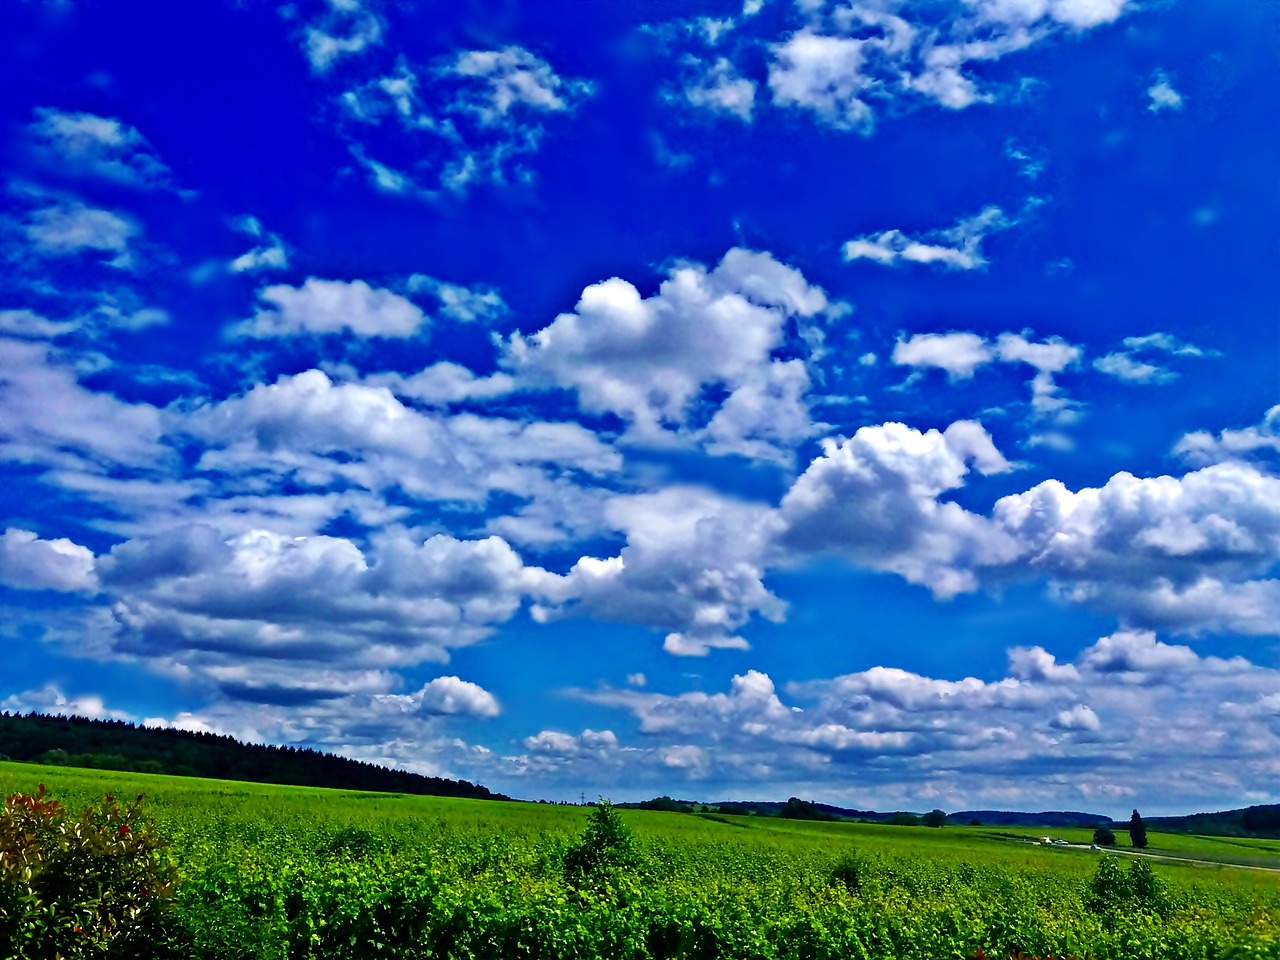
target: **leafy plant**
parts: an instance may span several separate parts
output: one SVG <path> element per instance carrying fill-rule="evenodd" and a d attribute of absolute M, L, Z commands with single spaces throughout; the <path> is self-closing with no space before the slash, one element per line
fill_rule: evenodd
<path fill-rule="evenodd" d="M 618 811 L 609 800 L 601 797 L 589 816 L 587 826 L 578 843 L 565 855 L 565 877 L 573 884 L 596 872 L 620 869 L 634 865 L 637 858 L 635 837 L 623 822 Z"/>
<path fill-rule="evenodd" d="M 122 810 L 111 796 L 75 817 L 41 787 L 35 795 L 13 794 L 7 798 L 0 816 L 0 956 L 33 960 L 140 955 L 139 948 L 145 943 L 147 956 L 160 955 L 162 905 L 173 893 L 174 871 L 162 853 L 165 843 L 140 815 L 142 796 Z"/>

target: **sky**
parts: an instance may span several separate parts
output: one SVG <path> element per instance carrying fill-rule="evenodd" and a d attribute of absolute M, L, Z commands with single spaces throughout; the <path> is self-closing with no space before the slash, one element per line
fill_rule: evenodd
<path fill-rule="evenodd" d="M 478 783 L 523 799 L 814 799 L 862 809 L 1069 809 L 1154 815 L 1280 801 L 1280 136 L 1277 131 L 1280 6 L 1235 0 L 541 0 L 190 0 L 16 0 L 0 16 L 0 710 L 110 717 L 297 746 Z"/>

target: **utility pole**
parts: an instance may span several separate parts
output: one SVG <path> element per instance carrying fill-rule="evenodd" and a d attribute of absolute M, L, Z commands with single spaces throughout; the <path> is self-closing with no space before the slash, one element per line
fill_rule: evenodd
<path fill-rule="evenodd" d="M 584 791 L 580 793 L 580 805 L 586 806 L 585 799 L 585 793 Z"/>

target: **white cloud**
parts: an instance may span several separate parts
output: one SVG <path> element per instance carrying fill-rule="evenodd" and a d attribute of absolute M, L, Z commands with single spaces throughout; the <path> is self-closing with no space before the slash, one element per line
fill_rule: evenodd
<path fill-rule="evenodd" d="M 1093 366 L 1098 371 L 1126 383 L 1146 385 L 1158 385 L 1171 383 L 1179 377 L 1178 373 L 1149 362 L 1134 359 L 1130 353 L 1118 352 L 1105 355 L 1095 360 Z"/>
<path fill-rule="evenodd" d="M 256 218 L 251 216 L 244 216 L 236 220 L 233 225 L 237 231 L 259 241 L 258 245 L 231 261 L 229 268 L 233 273 L 254 272 L 285 269 L 288 265 L 288 252 L 281 238 L 276 234 L 268 232 Z"/>
<path fill-rule="evenodd" d="M 769 68 L 768 83 L 775 104 L 812 110 L 822 121 L 838 129 L 869 133 L 874 126 L 874 112 L 863 98 L 875 85 L 875 79 L 862 73 L 866 55 L 866 41 L 846 37 L 824 36 L 802 29 L 772 49 L 773 57 Z"/>
<path fill-rule="evenodd" d="M 944 370 L 950 380 L 971 379 L 977 368 L 991 362 L 995 355 L 983 337 L 969 332 L 950 332 L 941 334 L 929 333 L 914 335 L 906 340 L 898 339 L 891 356 L 894 364 L 910 366 L 914 368 L 934 368 Z"/>
<path fill-rule="evenodd" d="M 1029 365 L 1037 371 L 1030 382 L 1032 419 L 1041 421 L 1048 420 L 1064 423 L 1074 419 L 1076 405 L 1062 394 L 1054 376 L 1076 365 L 1083 354 L 1083 349 L 1055 336 L 1039 341 L 1030 340 L 1030 330 L 1018 334 L 1003 332 L 992 343 L 972 332 L 953 331 L 941 334 L 928 333 L 897 340 L 892 356 L 892 362 L 919 370 L 933 368 L 944 370 L 951 382 L 972 378 L 978 368 L 993 362 Z M 1033 444 L 1055 444 L 1059 435 L 1049 432 L 1033 436 Z"/>
<path fill-rule="evenodd" d="M 431 405 L 443 405 L 501 397 L 512 392 L 516 386 L 514 378 L 504 373 L 496 373 L 487 377 L 477 377 L 470 369 L 448 361 L 441 361 L 411 375 L 391 374 L 375 374 L 364 381 L 371 386 L 386 386 L 400 397 L 407 397 Z"/>
<path fill-rule="evenodd" d="M 721 57 L 683 86 L 684 99 L 693 106 L 714 113 L 727 114 L 747 123 L 751 121 L 755 103 L 756 83 L 740 74 L 729 59 Z"/>
<path fill-rule="evenodd" d="M 1152 84 L 1146 91 L 1149 99 L 1148 110 L 1154 113 L 1159 113 L 1165 111 L 1180 111 L 1183 107 L 1184 103 L 1182 95 L 1173 87 L 1167 74 L 1162 70 L 1156 70 L 1152 77 Z"/>
<path fill-rule="evenodd" d="M 492 694 L 477 684 L 463 680 L 455 676 L 443 676 L 431 680 L 415 693 L 407 695 L 375 695 L 374 700 L 378 705 L 391 707 L 407 712 L 419 712 L 430 715 L 496 717 L 501 711 L 498 701 Z"/>
<path fill-rule="evenodd" d="M 492 322 L 508 314 L 510 310 L 498 292 L 490 287 L 481 286 L 471 287 L 445 282 L 423 274 L 415 274 L 407 281 L 407 288 L 414 293 L 427 293 L 439 302 L 439 315 L 460 322 Z"/>
<path fill-rule="evenodd" d="M 1025 330 L 1023 334 L 1003 333 L 997 338 L 995 345 L 995 357 L 1005 363 L 1024 363 L 1034 368 L 1036 373 L 1030 382 L 1033 414 L 1039 418 L 1056 418 L 1060 420 L 1071 416 L 1072 403 L 1061 395 L 1060 388 L 1054 379 L 1055 375 L 1077 364 L 1083 354 L 1083 349 L 1058 337 L 1050 337 L 1043 341 L 1030 341 Z"/>
<path fill-rule="evenodd" d="M 774 363 L 772 353 L 782 345 L 789 318 L 813 318 L 836 311 L 821 289 L 808 283 L 800 272 L 775 260 L 771 255 L 740 249 L 730 250 L 713 270 L 689 262 L 673 269 L 656 294 L 645 298 L 630 282 L 616 277 L 585 289 L 574 312 L 559 315 L 550 325 L 527 337 L 516 332 L 507 343 L 502 363 L 526 387 L 559 387 L 575 391 L 580 408 L 591 414 L 615 414 L 627 423 L 629 438 L 652 442 L 695 427 L 694 408 L 708 386 L 723 386 L 731 392 L 731 401 L 723 405 L 710 440 L 728 452 L 758 451 L 765 445 L 792 443 L 808 434 L 801 397 L 808 377 L 800 366 Z M 782 401 L 775 414 L 768 398 Z"/>
<path fill-rule="evenodd" d="M 937 265 L 948 269 L 971 270 L 984 268 L 987 263 L 981 248 L 983 240 L 991 234 L 1009 229 L 1019 224 L 1023 219 L 1007 217 L 999 207 L 989 206 L 973 216 L 959 220 L 953 227 L 928 232 L 918 239 L 893 229 L 851 240 L 845 243 L 842 249 L 845 262 L 864 259 L 888 266 L 910 263 Z"/>
<path fill-rule="evenodd" d="M 1141 479 L 1122 472 L 1102 486 L 1073 492 L 1054 479 L 1023 493 L 1004 497 L 995 504 L 992 520 L 1019 544 L 1014 570 L 1045 575 L 1058 584 L 1065 598 L 1115 612 L 1128 621 L 1182 631 L 1233 630 L 1249 633 L 1271 633 L 1277 628 L 1265 619 L 1280 601 L 1275 581 L 1263 580 L 1280 558 L 1280 481 L 1244 463 L 1222 463 L 1175 478 L 1169 476 Z"/>
<path fill-rule="evenodd" d="M 1010 650 L 1011 677 L 944 679 L 881 666 L 836 677 L 789 684 L 781 694 L 768 674 L 750 670 L 734 677 L 727 692 L 671 694 L 630 689 L 575 690 L 573 696 L 633 716 L 642 735 L 633 745 L 623 738 L 612 758 L 626 760 L 630 783 L 672 782 L 671 756 L 693 758 L 684 778 L 710 780 L 717 792 L 775 791 L 804 782 L 809 796 L 854 807 L 918 808 L 927 801 L 951 809 L 978 805 L 1034 809 L 1046 803 L 1100 803 L 1099 797 L 1137 797 L 1144 808 L 1166 802 L 1166 764 L 1177 763 L 1186 797 L 1232 798 L 1254 788 L 1269 797 L 1273 755 L 1280 745 L 1276 695 L 1280 674 L 1240 658 L 1224 659 L 1159 642 L 1150 633 L 1122 632 L 1101 639 L 1065 665 L 1040 648 Z M 565 780 L 587 770 L 566 756 Z"/>
<path fill-rule="evenodd" d="M 549 602 L 533 607 L 534 619 L 548 621 L 571 616 L 643 625 L 667 633 L 665 648 L 676 655 L 703 655 L 712 648 L 742 649 L 745 645 L 735 631 L 756 614 L 775 621 L 781 620 L 786 606 L 763 585 L 763 558 L 768 547 L 769 509 L 763 505 L 731 500 L 703 489 L 674 487 L 653 493 L 613 497 L 605 507 L 605 522 L 625 535 L 626 544 L 616 558 L 581 557 L 556 592 L 549 592 Z"/>
<path fill-rule="evenodd" d="M 425 314 L 416 304 L 389 290 L 372 287 L 363 280 L 344 281 L 324 280 L 312 277 L 307 279 L 301 287 L 275 285 L 264 288 L 258 295 L 269 307 L 233 329 L 240 336 L 263 338 L 310 334 L 327 335 L 348 331 L 362 337 L 405 338 L 415 336 L 426 322 Z"/>
<path fill-rule="evenodd" d="M 315 23 L 304 30 L 304 50 L 314 71 L 318 73 L 326 73 L 340 60 L 357 55 L 382 42 L 384 26 L 381 18 L 365 9 L 360 0 L 330 0 L 330 10 Z"/>
<path fill-rule="evenodd" d="M 820 122 L 839 129 L 871 133 L 877 112 L 924 100 L 955 111 L 1002 98 L 998 89 L 985 88 L 971 70 L 972 65 L 997 61 L 1044 42 L 1064 30 L 1083 31 L 1112 22 L 1126 12 L 1128 0 L 962 0 L 941 4 L 887 4 L 865 0 L 829 7 L 820 1 L 796 3 L 797 17 L 804 25 L 770 48 L 769 83 L 775 105 L 812 111 Z"/>
<path fill-rule="evenodd" d="M 71 358 L 53 350 L 49 344 L 0 338 L 0 458 L 12 462 L 101 473 L 113 467 L 154 468 L 164 465 L 170 458 L 159 442 L 162 434 L 160 412 L 151 405 L 126 403 L 107 393 L 90 390 L 80 384 L 80 375 Z"/>
<path fill-rule="evenodd" d="M 544 112 L 564 112 L 591 93 L 591 84 L 585 81 L 565 79 L 557 75 L 550 65 L 527 50 L 515 45 L 499 50 L 473 50 L 460 53 L 446 72 L 469 82 L 461 92 L 456 102 L 456 109 L 476 115 L 482 124 L 491 126 L 503 123 L 515 112 L 522 109 Z"/>
<path fill-rule="evenodd" d="M 322 700 L 362 692 L 383 694 L 394 679 L 386 670 L 447 658 L 449 649 L 475 642 L 515 614 L 524 599 L 557 587 L 559 577 L 528 565 L 499 537 L 465 541 L 439 534 L 419 542 L 402 532 L 388 531 L 366 550 L 347 539 L 327 536 L 293 537 L 258 530 L 227 537 L 210 526 L 186 526 L 149 538 L 124 542 L 98 561 L 102 586 L 117 598 L 111 611 L 116 623 L 114 650 L 183 672 L 237 699 L 277 702 Z M 497 706 L 480 690 L 455 678 L 441 678 L 398 704 L 421 713 L 491 713 Z"/>
<path fill-rule="evenodd" d="M 546 62 L 524 48 L 513 46 L 497 50 L 463 50 L 422 72 L 401 57 L 394 72 L 349 89 L 339 99 L 352 123 L 347 129 L 353 156 L 370 174 L 376 186 L 386 192 L 434 197 L 441 188 L 460 195 L 478 183 L 507 184 L 532 182 L 533 174 L 523 160 L 540 148 L 545 117 L 572 112 L 594 92 L 589 81 L 562 77 Z M 362 134 L 362 125 L 374 125 L 393 120 L 407 135 L 403 159 L 391 165 L 384 156 L 374 157 Z M 424 77 L 434 93 L 432 106 L 428 107 L 419 91 Z"/>
<path fill-rule="evenodd" d="M 101 254 L 115 254 L 109 259 L 104 261 L 107 265 L 121 269 L 130 269 L 135 265 L 130 243 L 138 231 L 136 225 L 128 219 L 109 211 L 90 207 L 72 199 L 54 202 L 29 213 L 22 224 L 23 231 L 37 254 L 54 257 L 68 257 L 91 251 Z"/>
<path fill-rule="evenodd" d="M 1225 429 L 1215 435 L 1207 431 L 1195 431 L 1184 436 L 1176 445 L 1173 452 L 1194 465 L 1200 466 L 1232 459 L 1245 459 L 1258 454 L 1280 454 L 1280 404 L 1267 411 L 1258 425 L 1237 430 Z"/>
<path fill-rule="evenodd" d="M 1123 344 L 1125 349 L 1107 354 L 1094 361 L 1093 366 L 1100 372 L 1126 383 L 1141 385 L 1161 385 L 1171 383 L 1180 377 L 1178 372 L 1163 367 L 1149 359 L 1142 359 L 1158 353 L 1182 357 L 1218 357 L 1217 351 L 1204 350 L 1164 332 L 1158 332 L 1149 335 L 1125 338 Z"/>
<path fill-rule="evenodd" d="M 1018 545 L 1002 531 L 991 527 L 980 517 L 937 497 L 963 485 L 971 461 L 983 474 L 1003 473 L 1011 469 L 980 424 L 960 420 L 943 432 L 932 430 L 922 433 L 897 422 L 862 428 L 846 441 L 824 440 L 822 453 L 797 480 L 783 498 L 778 513 L 781 527 L 777 535 L 780 546 L 800 556 L 837 552 L 863 567 L 894 572 L 945 597 L 977 588 L 976 572 L 982 567 L 1005 564 L 1015 557 Z"/>
<path fill-rule="evenodd" d="M 171 431 L 199 438 L 206 447 L 197 469 L 245 479 L 252 491 L 261 495 L 263 471 L 273 470 L 279 479 L 326 487 L 337 482 L 376 492 L 397 490 L 416 499 L 483 502 L 491 491 L 503 491 L 527 500 L 551 493 L 559 469 L 608 474 L 620 467 L 619 455 L 588 430 L 574 423 L 523 422 L 465 414 L 450 416 L 421 412 L 403 404 L 384 386 L 335 382 L 318 369 L 256 386 L 243 395 L 172 416 Z"/>
<path fill-rule="evenodd" d="M 15 713 L 36 712 L 48 715 L 94 719 L 129 720 L 133 719 L 128 713 L 107 708 L 102 697 L 95 695 L 69 697 L 54 684 L 48 684 L 41 688 L 11 695 L 0 701 L 0 710 Z"/>
<path fill-rule="evenodd" d="M 43 167 L 78 176 L 100 179 L 134 187 L 171 188 L 171 171 L 155 154 L 147 140 L 134 128 L 118 120 L 87 113 L 68 113 L 49 108 L 35 110 L 36 119 L 26 128 L 30 146 Z"/>
<path fill-rule="evenodd" d="M 65 538 L 51 539 L 39 539 L 35 533 L 10 526 L 0 537 L 0 584 L 21 590 L 90 591 L 96 590 L 95 559 L 92 551 Z"/>
<path fill-rule="evenodd" d="M 21 309 L 19 310 L 0 310 L 0 335 L 11 336 L 26 339 L 54 339 L 72 332 L 79 326 L 75 323 L 53 321 L 31 310 Z"/>

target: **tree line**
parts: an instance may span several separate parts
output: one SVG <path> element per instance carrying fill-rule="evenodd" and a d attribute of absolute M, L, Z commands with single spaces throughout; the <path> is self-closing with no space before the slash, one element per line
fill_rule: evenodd
<path fill-rule="evenodd" d="M 510 799 L 469 781 L 430 777 L 324 753 L 310 748 L 242 743 L 233 737 L 211 733 L 146 727 L 123 721 L 0 712 L 0 758 L 23 762 L 288 785 L 482 799 Z"/>

